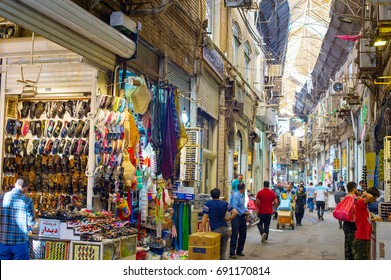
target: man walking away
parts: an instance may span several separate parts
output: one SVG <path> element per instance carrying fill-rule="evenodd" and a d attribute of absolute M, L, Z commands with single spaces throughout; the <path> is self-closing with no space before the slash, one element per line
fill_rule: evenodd
<path fill-rule="evenodd" d="M 250 214 L 248 210 L 245 206 L 245 200 L 244 196 L 245 188 L 245 184 L 241 182 L 238 186 L 238 191 L 234 193 L 231 199 L 231 206 L 239 213 L 231 222 L 232 229 L 232 233 L 230 243 L 230 251 L 229 258 L 236 259 L 236 255 L 241 256 L 246 256 L 243 252 L 247 232 L 246 217 Z"/>
<path fill-rule="evenodd" d="M 28 185 L 24 186 L 24 182 L 22 179 L 18 179 L 15 184 L 15 187 L 10 191 L 0 196 L 0 260 L 29 260 L 29 248 L 28 229 L 33 227 L 35 223 L 34 216 L 34 207 L 33 200 L 24 194 L 28 189 Z"/>
<path fill-rule="evenodd" d="M 353 222 L 344 221 L 343 224 L 344 238 L 345 236 L 344 244 L 345 256 L 345 260 L 354 260 L 354 245 L 353 245 L 355 237 L 356 229 L 356 224 L 357 223 Z M 350 182 L 347 184 L 347 188 L 348 192 L 347 196 L 352 196 L 356 201 L 357 184 L 354 182 Z M 348 198 L 346 197 L 346 195 L 344 199 Z"/>
<path fill-rule="evenodd" d="M 325 209 L 326 191 L 330 191 L 330 189 L 322 186 L 322 182 L 319 182 L 316 188 L 315 187 L 314 197 L 316 200 L 317 212 L 318 220 L 324 220 L 323 216 L 324 214 Z"/>
<path fill-rule="evenodd" d="M 296 194 L 296 204 L 295 209 L 296 225 L 298 226 L 302 226 L 302 224 L 301 223 L 304 216 L 304 214 L 306 203 L 306 193 L 304 190 L 304 185 L 300 185 L 298 192 Z"/>
<path fill-rule="evenodd" d="M 264 188 L 257 193 L 256 202 L 258 206 L 258 216 L 260 221 L 257 225 L 259 231 L 261 235 L 261 242 L 264 243 L 268 240 L 269 230 L 271 219 L 273 212 L 273 204 L 277 206 L 278 202 L 277 198 L 275 193 L 269 189 L 269 185 L 270 185 L 268 181 L 264 181 Z"/>
<path fill-rule="evenodd" d="M 307 200 L 309 212 L 313 212 L 314 210 L 314 197 L 315 187 L 314 187 L 312 182 L 310 182 L 308 187 L 307 190 Z"/>
<path fill-rule="evenodd" d="M 346 194 L 344 186 L 340 186 L 338 190 L 335 194 L 334 197 L 335 203 L 337 206 L 340 202 L 342 198 L 346 196 Z M 339 229 L 342 229 L 342 226 L 343 224 L 341 220 L 338 220 L 339 224 Z"/>
<path fill-rule="evenodd" d="M 356 223 L 357 229 L 355 235 L 355 260 L 370 260 L 370 242 L 372 230 L 372 227 L 370 215 L 367 205 L 377 200 L 375 199 L 381 195 L 378 189 L 374 187 L 372 187 L 364 191 L 360 199 L 358 199 L 355 205 L 355 213 Z"/>
<path fill-rule="evenodd" d="M 229 238 L 229 231 L 227 222 L 231 220 L 237 216 L 238 212 L 231 206 L 227 202 L 220 200 L 220 189 L 216 188 L 211 190 L 211 195 L 212 199 L 206 202 L 203 208 L 202 231 L 206 231 L 206 224 L 209 217 L 209 224 L 212 232 L 217 232 L 221 234 L 220 249 L 220 259 L 224 261 L 225 257 L 226 251 Z M 230 216 L 226 217 L 226 212 L 230 212 L 232 214 Z"/>

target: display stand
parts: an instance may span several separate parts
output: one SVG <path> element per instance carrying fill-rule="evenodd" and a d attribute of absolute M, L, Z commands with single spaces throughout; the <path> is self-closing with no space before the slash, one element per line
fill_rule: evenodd
<path fill-rule="evenodd" d="M 100 242 L 93 242 L 69 240 L 65 240 L 39 237 L 35 235 L 29 236 L 30 242 L 30 258 L 36 260 L 40 259 L 45 260 L 115 260 L 119 259 L 124 260 L 136 260 L 136 251 L 137 235 L 126 236 L 114 239 L 105 239 Z"/>

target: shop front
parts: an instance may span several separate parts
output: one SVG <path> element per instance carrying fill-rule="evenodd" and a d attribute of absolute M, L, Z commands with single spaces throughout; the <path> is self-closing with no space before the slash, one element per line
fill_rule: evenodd
<path fill-rule="evenodd" d="M 127 225 L 117 225 L 117 217 L 111 213 L 116 210 L 112 199 L 114 193 L 124 193 L 124 188 L 119 177 L 123 175 L 123 139 L 120 132 L 124 130 L 126 100 L 121 97 L 109 96 L 105 79 L 107 70 L 85 62 L 81 56 L 44 38 L 34 37 L 9 39 L 1 43 L 2 79 L 0 98 L 4 106 L 1 111 L 1 128 L 4 132 L 0 151 L 3 157 L 0 173 L 2 180 L 1 191 L 6 192 L 12 188 L 17 178 L 23 178 L 26 184 L 30 185 L 28 196 L 33 199 L 39 227 L 35 228 L 31 240 L 31 258 L 48 259 L 90 259 L 115 258 L 135 258 L 136 229 Z M 103 245 L 106 239 L 118 244 L 118 250 L 109 257 L 108 247 Z M 102 170 L 110 168 L 116 178 L 100 182 L 97 177 L 110 174 Z"/>
<path fill-rule="evenodd" d="M 0 164 L 1 191 L 5 192 L 12 188 L 17 178 L 23 178 L 30 187 L 28 195 L 33 199 L 38 223 L 30 239 L 31 259 L 64 259 L 85 260 L 108 259 L 140 259 L 160 257 L 165 253 L 165 258 L 188 258 L 187 254 L 179 256 L 169 252 L 172 248 L 186 251 L 191 230 L 191 208 L 190 201 L 194 201 L 194 187 L 188 187 L 184 181 L 198 181 L 198 169 L 187 168 L 187 174 L 179 164 L 179 157 L 189 157 L 189 153 L 182 154 L 182 149 L 186 143 L 194 148 L 201 138 L 201 131 L 186 130 L 180 118 L 181 109 L 179 100 L 180 88 L 170 83 L 160 83 L 152 78 L 147 80 L 140 69 L 117 67 L 114 73 L 86 62 L 80 55 L 41 37 L 35 37 L 31 43 L 31 38 L 9 39 L 1 44 L 2 66 L 0 104 L 5 104 L 0 113 L 1 129 L 6 132 L 1 140 L 0 151 L 4 159 Z M 194 163 L 199 167 L 200 152 Z M 172 139 L 177 145 L 167 145 Z M 188 142 L 188 133 L 193 136 Z M 107 81 L 114 76 L 113 82 Z"/>

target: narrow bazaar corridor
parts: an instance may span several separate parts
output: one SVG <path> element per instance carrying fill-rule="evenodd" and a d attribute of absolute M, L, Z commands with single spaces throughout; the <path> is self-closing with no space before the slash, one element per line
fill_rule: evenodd
<path fill-rule="evenodd" d="M 301 226 L 295 227 L 293 231 L 289 226 L 278 229 L 276 227 L 276 220 L 272 220 L 268 243 L 261 244 L 261 237 L 256 226 L 248 226 L 247 237 L 244 252 L 246 256 L 240 257 L 241 259 L 262 260 L 344 260 L 344 237 L 343 230 L 339 229 L 338 221 L 333 218 L 331 210 L 324 213 L 324 221 L 317 221 L 316 211 L 309 213 L 307 209 Z"/>

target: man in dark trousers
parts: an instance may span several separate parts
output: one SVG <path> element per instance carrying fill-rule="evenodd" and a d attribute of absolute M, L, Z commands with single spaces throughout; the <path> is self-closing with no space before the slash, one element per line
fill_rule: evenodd
<path fill-rule="evenodd" d="M 306 205 L 306 201 L 307 197 L 306 196 L 306 192 L 304 189 L 304 185 L 300 185 L 299 188 L 299 189 L 296 194 L 296 202 L 295 209 L 296 225 L 298 226 L 302 226 L 302 218 L 303 220 Z"/>
<path fill-rule="evenodd" d="M 379 189 L 372 187 L 364 191 L 361 197 L 357 201 L 355 205 L 355 215 L 356 225 L 357 229 L 355 234 L 354 249 L 354 260 L 370 260 L 370 248 L 371 244 L 370 243 L 372 231 L 372 221 L 370 213 L 368 209 L 367 204 L 374 202 L 380 195 Z"/>
<path fill-rule="evenodd" d="M 357 228 L 356 227 L 356 223 L 353 221 L 343 221 L 344 240 L 345 260 L 354 260 L 354 245 L 353 245 Z M 354 200 L 356 200 L 357 184 L 354 182 L 349 182 L 347 185 L 348 194 L 346 195 L 353 197 Z"/>
<path fill-rule="evenodd" d="M 212 232 L 217 232 L 221 234 L 220 249 L 220 259 L 223 260 L 225 259 L 225 255 L 229 238 L 229 230 L 227 222 L 231 220 L 237 216 L 238 212 L 231 206 L 227 202 L 220 200 L 220 189 L 216 188 L 211 190 L 211 195 L 212 199 L 206 202 L 203 208 L 202 231 L 206 231 L 206 224 L 209 217 L 210 228 Z M 226 217 L 227 212 L 231 212 L 231 216 Z"/>
<path fill-rule="evenodd" d="M 246 218 L 250 213 L 245 206 L 245 200 L 244 196 L 245 190 L 245 184 L 241 182 L 238 186 L 238 191 L 234 193 L 231 199 L 231 205 L 239 214 L 231 221 L 232 231 L 231 239 L 230 244 L 230 251 L 229 258 L 234 259 L 238 258 L 235 256 L 246 256 L 243 252 L 247 231 Z"/>
<path fill-rule="evenodd" d="M 256 201 L 258 208 L 258 216 L 260 221 L 257 225 L 259 231 L 261 235 L 261 242 L 264 243 L 267 241 L 269 233 L 269 228 L 273 212 L 273 204 L 278 206 L 278 201 L 276 195 L 273 191 L 269 189 L 269 182 L 264 180 L 264 188 L 258 192 L 256 197 Z"/>

